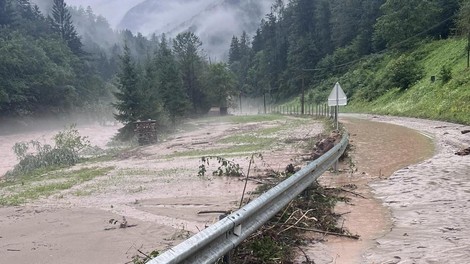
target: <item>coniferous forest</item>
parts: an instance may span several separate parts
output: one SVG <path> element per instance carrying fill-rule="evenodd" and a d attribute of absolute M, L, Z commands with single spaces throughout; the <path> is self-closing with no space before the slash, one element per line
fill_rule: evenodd
<path fill-rule="evenodd" d="M 361 69 L 360 77 L 350 78 L 347 95 L 365 101 L 371 101 L 393 88 L 405 90 L 423 77 L 423 70 L 416 63 L 420 55 L 411 52 L 418 46 L 434 41 L 461 36 L 470 39 L 470 5 L 468 0 L 406 0 L 276 0 L 253 36 L 244 33 L 232 38 L 226 62 L 211 62 L 198 36 L 190 32 L 183 32 L 173 38 L 162 35 L 144 36 L 137 32 L 113 30 L 104 17 L 95 14 L 91 8 L 70 7 L 62 0 L 51 0 L 51 11 L 46 16 L 28 0 L 0 0 L 0 121 L 8 119 L 66 115 L 70 113 L 84 113 L 99 119 L 101 115 L 113 112 L 115 118 L 125 124 L 144 119 L 156 119 L 163 127 L 186 117 L 204 114 L 213 106 L 225 107 L 236 103 L 238 96 L 255 97 L 268 94 L 276 102 L 297 96 L 304 86 L 309 92 L 307 101 L 317 103 L 325 99 L 326 89 L 321 89 L 323 80 Z M 378 79 L 374 74 L 385 53 L 395 58 L 387 67 L 387 73 Z M 121 134 L 125 137 L 129 129 L 123 129 Z"/>

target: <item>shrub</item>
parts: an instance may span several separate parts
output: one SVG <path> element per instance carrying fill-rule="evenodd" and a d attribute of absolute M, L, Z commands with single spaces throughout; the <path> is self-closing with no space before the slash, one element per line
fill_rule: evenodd
<path fill-rule="evenodd" d="M 390 65 L 389 70 L 389 79 L 393 87 L 397 87 L 401 89 L 401 90 L 405 90 L 410 87 L 423 77 L 424 73 L 424 69 L 417 63 L 415 58 L 411 56 L 405 56 L 401 56 Z"/>
<path fill-rule="evenodd" d="M 19 162 L 14 169 L 6 174 L 8 176 L 16 176 L 42 168 L 64 166 L 72 166 L 79 162 L 79 152 L 90 145 L 87 137 L 80 136 L 78 131 L 75 127 L 75 125 L 70 126 L 53 137 L 54 141 L 54 147 L 48 144 L 42 144 L 41 142 L 33 140 L 28 142 L 18 142 L 13 146 L 13 150 L 19 161 Z"/>
<path fill-rule="evenodd" d="M 447 83 L 448 82 L 452 79 L 452 75 L 451 68 L 448 66 L 445 65 L 441 67 L 440 73 L 440 77 L 443 84 Z"/>

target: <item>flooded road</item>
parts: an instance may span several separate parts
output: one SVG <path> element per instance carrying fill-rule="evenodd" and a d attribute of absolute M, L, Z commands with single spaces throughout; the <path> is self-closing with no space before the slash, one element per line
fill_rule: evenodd
<path fill-rule="evenodd" d="M 358 187 L 353 191 L 360 195 L 347 195 L 352 200 L 348 203 L 339 202 L 334 210 L 341 215 L 340 224 L 352 233 L 360 235 L 360 240 L 356 240 L 334 237 L 327 237 L 327 242 L 321 245 L 317 244 L 312 251 L 312 258 L 318 263 L 342 263 L 346 264 L 357 263 L 364 263 L 362 253 L 375 246 L 375 239 L 382 237 L 392 228 L 392 224 L 390 212 L 374 194 L 369 184 L 390 177 L 393 172 L 406 166 L 420 162 L 433 156 L 434 146 L 431 139 L 414 130 L 401 126 L 367 120 L 363 118 L 346 117 L 340 120 L 350 134 L 350 143 L 352 147 L 349 153 L 352 159 L 342 164 L 338 174 L 327 173 L 319 179 L 321 184 L 332 187 L 341 187 L 347 185 L 354 185 Z"/>
<path fill-rule="evenodd" d="M 435 155 L 431 158 L 411 166 L 405 167 L 395 172 L 389 179 L 370 184 L 374 192 L 392 212 L 392 230 L 376 241 L 376 246 L 365 252 L 363 263 L 469 263 L 470 255 L 470 197 L 470 156 L 458 156 L 454 154 L 459 150 L 470 146 L 470 135 L 460 133 L 470 127 L 461 125 L 442 122 L 407 118 L 377 117 L 373 120 L 401 125 L 416 130 L 433 137 L 436 148 Z"/>
<path fill-rule="evenodd" d="M 354 191 L 362 197 L 351 195 L 351 203 L 339 203 L 336 209 L 338 213 L 344 214 L 340 223 L 352 233 L 362 236 L 359 241 L 333 237 L 327 237 L 325 243 L 318 243 L 313 246 L 311 258 L 317 263 L 368 263 L 372 264 L 385 263 L 389 264 L 428 263 L 467 263 L 470 256 L 470 205 L 470 156 L 458 156 L 454 153 L 470 146 L 470 135 L 460 133 L 470 128 L 467 126 L 436 121 L 409 118 L 360 115 L 344 115 L 342 119 L 343 124 L 351 134 L 352 160 L 351 164 L 343 164 L 342 173 L 326 175 L 322 180 L 324 185 L 341 186 L 348 184 L 356 184 L 358 188 Z"/>

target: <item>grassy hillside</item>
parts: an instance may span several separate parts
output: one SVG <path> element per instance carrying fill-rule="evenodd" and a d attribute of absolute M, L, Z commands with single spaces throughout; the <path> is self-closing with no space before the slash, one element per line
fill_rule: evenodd
<path fill-rule="evenodd" d="M 340 111 L 376 113 L 388 115 L 407 116 L 449 121 L 466 124 L 470 124 L 470 69 L 466 69 L 466 41 L 457 39 L 448 39 L 423 43 L 410 52 L 403 53 L 399 52 L 372 55 L 361 61 L 344 73 L 325 78 L 320 85 L 313 88 L 307 93 L 307 100 L 314 102 L 324 102 L 336 81 L 339 81 L 349 98 L 349 106 Z M 396 84 L 405 82 L 403 75 L 410 75 L 417 80 L 411 82 L 409 87 L 400 87 Z M 286 104 L 299 104 L 299 97 Z M 431 81 L 431 76 L 435 76 L 435 82 Z"/>

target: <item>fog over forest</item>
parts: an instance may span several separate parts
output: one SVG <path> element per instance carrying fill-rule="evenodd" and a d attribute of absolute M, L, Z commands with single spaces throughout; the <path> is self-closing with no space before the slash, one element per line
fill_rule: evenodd
<path fill-rule="evenodd" d="M 65 0 L 69 6 L 91 6 L 95 14 L 104 16 L 114 29 L 128 29 L 135 33 L 140 32 L 146 37 L 154 33 L 158 35 L 164 33 L 171 37 L 175 37 L 178 33 L 190 30 L 200 37 L 209 56 L 215 57 L 219 60 L 226 58 L 232 35 L 239 36 L 244 30 L 252 37 L 262 18 L 269 12 L 272 1 L 268 0 L 174 0 L 170 1 L 164 0 L 77 0 Z M 53 2 L 49 0 L 34 0 L 45 12 Z"/>

